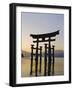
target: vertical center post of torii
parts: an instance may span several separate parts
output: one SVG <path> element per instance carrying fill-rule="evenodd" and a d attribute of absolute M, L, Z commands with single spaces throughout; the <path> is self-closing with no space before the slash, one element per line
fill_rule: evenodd
<path fill-rule="evenodd" d="M 48 76 L 50 76 L 51 70 L 51 41 L 50 37 L 49 37 L 48 50 Z"/>
<path fill-rule="evenodd" d="M 38 46 L 39 44 L 38 39 L 37 37 L 36 49 L 36 59 L 35 63 L 36 61 L 35 71 L 36 73 L 35 74 L 37 77 L 38 73 Z"/>

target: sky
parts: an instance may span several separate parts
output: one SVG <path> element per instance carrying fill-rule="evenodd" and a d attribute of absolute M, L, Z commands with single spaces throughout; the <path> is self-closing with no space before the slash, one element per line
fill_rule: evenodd
<path fill-rule="evenodd" d="M 22 43 L 21 41 L 22 45 L 22 50 L 29 52 L 31 52 L 31 44 L 33 44 L 33 40 L 31 36 L 30 38 L 30 34 L 41 34 L 54 32 L 58 30 L 60 30 L 60 34 L 55 37 L 56 41 L 52 42 L 52 45 L 55 45 L 55 50 L 64 50 L 64 15 L 62 14 L 46 13 L 36 13 L 32 12 L 34 13 L 28 12 L 22 12 L 21 15 L 21 21 L 22 35 L 22 41 L 21 39 Z M 44 48 L 44 44 L 42 43 L 39 44 L 43 46 L 43 50 Z"/>

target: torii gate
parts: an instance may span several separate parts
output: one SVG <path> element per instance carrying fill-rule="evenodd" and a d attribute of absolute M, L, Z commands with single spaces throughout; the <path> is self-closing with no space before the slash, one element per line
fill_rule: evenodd
<path fill-rule="evenodd" d="M 35 76 L 38 76 L 38 56 L 40 56 L 40 72 L 41 74 L 41 69 L 42 55 L 42 47 L 41 45 L 39 49 L 39 43 L 44 42 L 48 42 L 48 44 L 45 44 L 45 51 L 44 60 L 45 58 L 44 63 L 44 76 L 46 76 L 46 72 L 47 62 L 47 56 L 48 58 L 48 76 L 52 75 L 51 74 L 51 55 L 52 57 L 51 52 L 51 48 L 53 51 L 53 63 L 52 70 L 52 74 L 54 74 L 54 46 L 51 47 L 51 42 L 56 40 L 51 38 L 52 37 L 54 37 L 59 34 L 59 29 L 58 31 L 50 33 L 42 34 L 33 34 L 29 35 L 34 39 L 36 39 L 36 40 L 32 42 L 35 43 L 36 43 L 36 48 L 33 47 L 35 46 L 33 45 L 31 45 L 31 66 L 30 75 L 32 75 L 32 71 L 33 67 L 32 69 L 33 65 L 33 56 L 35 56 Z M 33 51 L 34 49 L 36 50 L 36 52 L 34 55 Z M 38 54 L 38 50 L 40 50 L 40 54 Z M 48 52 L 47 54 L 47 50 L 48 48 Z M 46 38 L 47 38 L 47 39 L 46 40 Z M 40 39 L 41 39 L 41 40 L 40 41 Z"/>

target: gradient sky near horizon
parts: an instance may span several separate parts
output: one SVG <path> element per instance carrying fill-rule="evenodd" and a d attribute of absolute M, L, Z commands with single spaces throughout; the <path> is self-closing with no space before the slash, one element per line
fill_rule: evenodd
<path fill-rule="evenodd" d="M 31 52 L 31 45 L 33 42 L 33 40 L 31 36 L 30 38 L 30 34 L 42 34 L 47 33 L 54 32 L 58 30 L 60 30 L 60 34 L 55 37 L 56 39 L 56 41 L 51 44 L 55 45 L 55 50 L 64 50 L 64 14 L 60 14 L 46 13 L 36 13 L 26 12 L 22 12 L 21 15 L 21 21 L 22 35 L 22 50 L 26 51 Z M 44 47 L 43 43 L 39 44 L 43 46 L 44 49 Z"/>

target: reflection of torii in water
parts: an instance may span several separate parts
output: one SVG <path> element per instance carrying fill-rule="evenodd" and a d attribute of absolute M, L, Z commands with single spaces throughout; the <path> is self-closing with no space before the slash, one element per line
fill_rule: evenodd
<path fill-rule="evenodd" d="M 32 71 L 33 67 L 32 69 L 33 65 L 33 56 L 35 56 L 35 76 L 38 76 L 38 56 L 40 56 L 40 75 L 41 73 L 41 69 L 42 55 L 42 47 L 41 45 L 39 49 L 39 43 L 42 42 L 48 42 L 48 44 L 45 44 L 45 49 L 44 60 L 45 58 L 44 63 L 45 61 L 44 66 L 44 73 L 45 77 L 47 73 L 46 74 L 47 64 L 47 56 L 48 58 L 48 76 L 52 75 L 51 74 L 51 55 L 52 57 L 51 52 L 51 48 L 53 50 L 53 61 L 52 74 L 54 74 L 54 45 L 51 47 L 51 42 L 56 40 L 51 38 L 52 37 L 54 37 L 59 34 L 59 29 L 58 31 L 50 33 L 42 34 L 33 34 L 29 35 L 34 39 L 36 39 L 36 40 L 32 42 L 35 43 L 36 43 L 36 48 L 33 47 L 35 46 L 33 45 L 32 44 L 31 51 L 31 68 L 30 75 L 32 75 Z M 35 49 L 36 50 L 36 52 L 34 55 L 33 50 Z M 38 54 L 38 50 L 40 50 L 40 54 Z M 48 49 L 48 54 L 47 52 Z M 40 39 L 41 39 L 41 40 L 40 41 Z"/>

